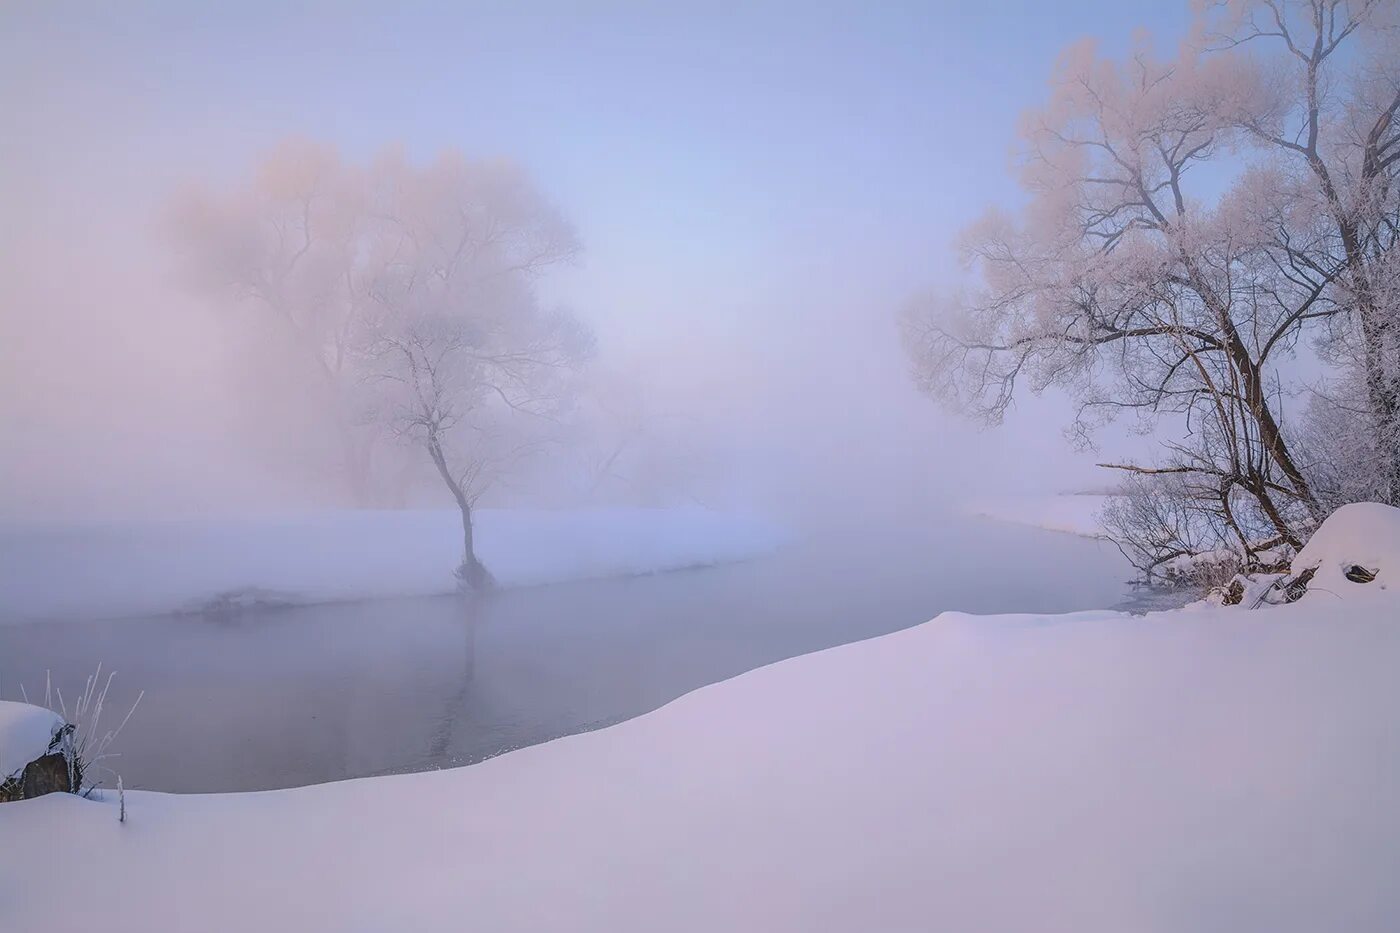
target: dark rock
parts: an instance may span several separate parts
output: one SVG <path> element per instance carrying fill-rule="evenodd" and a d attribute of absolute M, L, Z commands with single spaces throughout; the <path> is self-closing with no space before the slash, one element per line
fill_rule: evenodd
<path fill-rule="evenodd" d="M 1356 583 L 1368 583 L 1374 581 L 1377 575 L 1377 571 L 1366 568 L 1359 565 L 1352 565 L 1344 570 L 1345 577 L 1350 581 Z"/>
<path fill-rule="evenodd" d="M 0 782 L 0 802 L 30 799 L 52 793 L 76 793 L 82 787 L 82 763 L 74 757 L 71 763 L 69 756 L 73 754 L 71 740 L 76 727 L 65 723 L 53 737 L 45 754 L 26 765 L 20 772 Z"/>
<path fill-rule="evenodd" d="M 51 752 L 28 764 L 24 769 L 20 779 L 21 799 L 30 799 L 52 793 L 61 792 L 73 792 L 76 774 L 70 773 L 69 761 L 61 752 Z"/>

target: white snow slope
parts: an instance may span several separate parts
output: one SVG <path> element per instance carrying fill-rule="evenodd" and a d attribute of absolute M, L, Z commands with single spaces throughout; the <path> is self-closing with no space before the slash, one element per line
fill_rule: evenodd
<path fill-rule="evenodd" d="M 979 618 L 951 613 L 904 632 L 780 663 L 696 692 L 637 720 L 508 754 L 467 768 L 254 794 L 180 796 L 127 793 L 128 823 L 118 824 L 116 803 L 58 795 L 0 806 L 0 928 L 141 931 L 355 930 L 786 931 L 1307 931 L 1400 930 L 1400 609 L 1392 554 L 1378 579 L 1268 610 L 1202 609 L 1134 617 L 1104 612 Z"/>
<path fill-rule="evenodd" d="M 194 610 L 225 594 L 236 593 L 247 599 L 289 604 L 395 596 L 434 595 L 453 591 L 462 549 L 460 519 L 456 510 L 339 512 L 216 520 L 0 525 L 0 623 L 63 619 L 108 618 Z M 476 517 L 477 552 L 502 585 L 515 586 L 670 570 L 745 559 L 774 549 L 781 537 L 774 527 L 758 519 L 694 508 L 557 511 L 531 510 L 481 510 Z"/>

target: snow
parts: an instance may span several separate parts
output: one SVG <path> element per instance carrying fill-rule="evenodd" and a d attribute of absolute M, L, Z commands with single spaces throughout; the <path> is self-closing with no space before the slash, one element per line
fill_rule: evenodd
<path fill-rule="evenodd" d="M 288 604 L 453 592 L 461 548 L 460 516 L 454 511 L 364 511 L 216 520 L 74 524 L 12 524 L 0 526 L 0 623 L 145 615 L 256 603 Z M 482 510 L 476 515 L 478 554 L 503 586 L 522 586 L 585 578 L 655 572 L 746 559 L 774 549 L 781 538 L 773 526 L 756 518 L 688 508 L 562 511 Z"/>
<path fill-rule="evenodd" d="M 1292 563 L 1291 569 L 1295 574 L 1307 569 L 1316 569 L 1316 573 L 1309 585 L 1309 593 L 1333 592 L 1345 595 L 1383 590 L 1390 584 L 1400 581 L 1400 515 L 1399 509 L 1376 503 L 1355 503 L 1343 506 L 1330 516 L 1311 538 Z M 1346 579 L 1345 571 L 1352 566 L 1360 566 L 1377 574 L 1374 581 L 1363 584 Z"/>
<path fill-rule="evenodd" d="M 1180 555 L 1164 562 L 1159 569 L 1162 574 L 1169 578 L 1187 579 L 1200 578 L 1223 567 L 1238 568 L 1242 561 L 1241 552 L 1226 548 L 1221 548 L 1194 554 Z"/>
<path fill-rule="evenodd" d="M 1049 494 L 1045 495 L 1005 497 L 973 501 L 965 510 L 971 516 L 1024 525 L 1093 538 L 1104 537 L 1104 531 L 1098 517 L 1108 497 L 1097 494 Z"/>
<path fill-rule="evenodd" d="M 1064 930 L 1078 933 L 1197 930 L 1400 930 L 1400 678 L 1400 594 L 1371 585 L 1252 612 L 1208 607 L 1135 617 L 1109 612 L 981 617 L 952 613 L 905 631 L 780 663 L 695 692 L 636 720 L 507 754 L 467 768 L 252 794 L 202 795 L 126 794 L 128 822 L 117 823 L 117 803 L 58 795 L 0 806 L 0 921 L 6 929 L 205 930 L 639 931 Z M 1400 511 L 1340 516 L 1317 547 L 1323 561 L 1365 552 L 1389 560 Z"/>
<path fill-rule="evenodd" d="M 47 753 L 51 740 L 63 723 L 62 718 L 50 710 L 20 702 L 0 701 L 0 782 L 15 775 L 31 762 Z"/>

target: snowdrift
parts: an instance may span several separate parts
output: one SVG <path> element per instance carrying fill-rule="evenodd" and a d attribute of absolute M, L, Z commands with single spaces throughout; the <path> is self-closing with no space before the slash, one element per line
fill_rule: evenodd
<path fill-rule="evenodd" d="M 1400 509 L 1376 503 L 1355 503 L 1341 507 L 1323 523 L 1293 561 L 1290 569 L 1295 576 L 1305 570 L 1316 571 L 1307 588 L 1315 600 L 1324 594 L 1345 598 L 1367 593 L 1377 595 L 1400 582 Z M 1363 583 L 1347 576 L 1355 567 L 1365 572 L 1353 576 L 1374 578 Z"/>
<path fill-rule="evenodd" d="M 461 548 L 460 518 L 456 511 L 367 511 L 216 520 L 74 524 L 13 524 L 0 526 L 0 623 L 56 619 L 108 618 L 237 606 L 244 603 L 288 604 L 453 592 Z M 655 572 L 746 559 L 774 549 L 781 539 L 777 529 L 760 519 L 697 509 L 612 509 L 587 511 L 480 510 L 477 517 L 478 553 L 503 586 L 522 586 L 586 578 Z"/>
<path fill-rule="evenodd" d="M 128 823 L 118 824 L 115 803 L 57 795 L 0 807 L 0 919 L 7 929 L 300 930 L 848 931 L 937 929 L 995 931 L 1397 930 L 1400 926 L 1400 678 L 1400 606 L 1393 591 L 1372 585 L 1253 612 L 1221 608 L 1131 616 L 1102 612 L 1055 616 L 943 616 L 912 630 L 787 661 L 696 692 L 637 720 L 504 755 L 468 768 L 254 794 L 187 796 L 127 793 Z M 1386 551 L 1400 513 L 1367 513 L 1320 538 L 1320 559 Z"/>

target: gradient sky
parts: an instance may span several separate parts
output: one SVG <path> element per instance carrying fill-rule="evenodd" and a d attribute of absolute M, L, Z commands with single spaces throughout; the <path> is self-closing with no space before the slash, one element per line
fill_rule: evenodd
<path fill-rule="evenodd" d="M 51 172 L 48 134 L 104 158 L 189 147 L 213 171 L 239 167 L 269 142 L 292 133 L 333 141 L 353 156 L 397 140 L 424 156 L 444 146 L 520 159 L 583 227 L 592 266 L 626 262 L 631 286 L 747 276 L 788 281 L 773 261 L 802 256 L 834 265 L 875 260 L 903 278 L 892 290 L 927 277 L 930 263 L 946 262 L 948 236 L 992 201 L 1013 198 L 1009 160 L 1017 114 L 1041 98 L 1054 57 L 1067 43 L 1090 34 L 1120 46 L 1139 25 L 1169 36 L 1184 30 L 1188 4 L 1171 2 L 992 0 L 957 4 L 709 3 L 405 4 L 391 12 L 363 4 L 17 3 L 4 13 L 0 69 L 7 106 L 49 132 L 8 136 L 6 158 L 33 152 Z M 92 152 L 95 130 L 113 134 Z"/>
<path fill-rule="evenodd" d="M 776 413 L 814 396 L 827 411 L 792 423 L 796 434 L 888 415 L 879 438 L 917 429 L 910 417 L 963 434 L 927 403 L 903 397 L 904 363 L 895 346 L 893 315 L 913 290 L 955 279 L 953 235 L 992 203 L 1016 203 L 1011 157 L 1018 113 L 1041 100 L 1057 53 L 1088 34 L 1121 49 L 1138 26 L 1174 40 L 1187 26 L 1189 3 L 1089 0 L 1061 3 L 990 0 L 976 3 L 670 3 L 368 4 L 12 3 L 0 10 L 0 103 L 10 130 L 0 136 L 0 195 L 12 206 L 0 246 L 17 246 L 48 224 L 139 232 L 171 186 L 186 178 L 232 178 L 277 139 L 295 134 L 333 142 L 354 157 L 395 142 L 424 157 L 444 147 L 520 160 L 581 230 L 583 261 L 551 282 L 551 293 L 593 320 L 610 355 L 663 365 L 675 395 L 709 393 L 736 410 L 767 405 Z M 977 437 L 992 451 L 1057 441 L 1060 424 L 1022 417 L 1024 437 Z"/>

